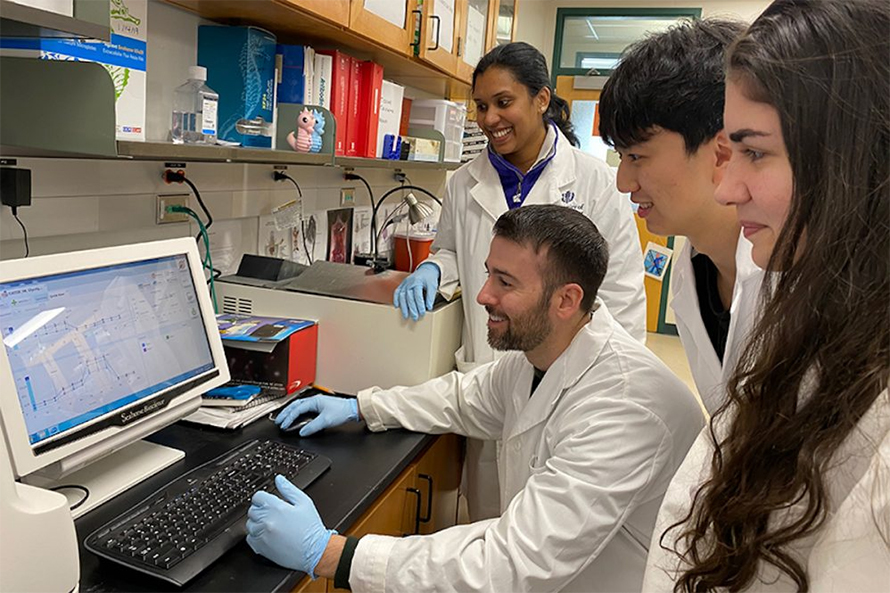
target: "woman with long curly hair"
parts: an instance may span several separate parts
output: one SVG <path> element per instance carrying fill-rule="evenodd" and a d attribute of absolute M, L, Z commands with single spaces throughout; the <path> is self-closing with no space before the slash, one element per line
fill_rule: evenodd
<path fill-rule="evenodd" d="M 728 384 L 728 400 L 699 437 L 666 494 L 652 543 L 644 586 L 644 591 L 890 591 L 890 306 L 890 4 L 885 0 L 776 0 L 751 26 L 729 51 L 724 125 L 734 151 L 718 194 L 718 201 L 735 205 L 744 232 L 753 244 L 752 259 L 769 272 L 762 291 L 762 314 Z"/>

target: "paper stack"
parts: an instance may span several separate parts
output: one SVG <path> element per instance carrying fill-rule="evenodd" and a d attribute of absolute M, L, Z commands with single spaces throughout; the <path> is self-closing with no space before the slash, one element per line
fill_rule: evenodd
<path fill-rule="evenodd" d="M 246 400 L 231 399 L 230 405 L 225 405 L 225 400 L 218 398 L 205 398 L 204 403 L 198 410 L 185 418 L 186 421 L 228 429 L 234 429 L 239 428 L 256 420 L 284 406 L 301 395 L 302 391 L 288 395 L 281 389 L 264 387 L 260 393 Z"/>

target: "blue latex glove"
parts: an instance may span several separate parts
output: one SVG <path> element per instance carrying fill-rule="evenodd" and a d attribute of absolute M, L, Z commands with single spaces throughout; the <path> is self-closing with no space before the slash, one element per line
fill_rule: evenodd
<path fill-rule="evenodd" d="M 337 532 L 325 528 L 312 500 L 283 476 L 278 474 L 275 479 L 275 485 L 285 500 L 265 491 L 255 492 L 248 513 L 246 541 L 254 551 L 282 566 L 307 573 L 315 580 L 314 570 L 321 558 L 332 535 Z"/>
<path fill-rule="evenodd" d="M 438 266 L 432 263 L 423 263 L 395 289 L 393 301 L 394 306 L 401 309 L 402 315 L 406 319 L 410 316 L 415 322 L 424 315 L 426 311 L 432 310 L 440 279 L 440 271 Z"/>
<path fill-rule="evenodd" d="M 286 407 L 275 419 L 275 423 L 286 430 L 299 416 L 309 413 L 315 413 L 319 415 L 300 429 L 299 436 L 304 437 L 309 436 L 325 428 L 335 426 L 360 419 L 356 398 L 345 398 L 319 395 L 296 400 Z"/>

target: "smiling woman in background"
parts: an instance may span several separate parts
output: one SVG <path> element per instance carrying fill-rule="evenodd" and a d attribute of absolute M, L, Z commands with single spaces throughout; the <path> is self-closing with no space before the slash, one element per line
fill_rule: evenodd
<path fill-rule="evenodd" d="M 458 371 L 465 372 L 499 357 L 487 342 L 488 323 L 512 324 L 508 315 L 497 315 L 492 321 L 484 308 L 473 301 L 488 278 L 484 264 L 495 221 L 504 213 L 527 204 L 554 204 L 577 209 L 595 223 L 609 245 L 608 270 L 598 294 L 618 323 L 640 342 L 645 341 L 645 299 L 641 248 L 630 201 L 615 189 L 615 174 L 605 162 L 578 149 L 566 102 L 552 91 L 545 57 L 530 44 L 519 42 L 496 47 L 482 58 L 473 72 L 472 91 L 477 123 L 490 141 L 487 150 L 454 173 L 447 185 L 443 208 L 432 250 L 436 252 L 394 291 L 394 304 L 415 320 L 431 309 L 437 292 L 450 299 L 460 287 L 464 296 L 462 346 L 455 354 Z M 467 498 L 470 520 L 500 516 L 495 447 L 470 440 L 467 453 Z"/>
<path fill-rule="evenodd" d="M 890 580 L 890 324 L 888 320 L 890 232 L 890 5 L 884 0 L 776 0 L 730 50 L 724 125 L 734 148 L 729 168 L 718 190 L 718 201 L 736 206 L 745 237 L 751 240 L 753 260 L 770 272 L 763 294 L 763 314 L 728 386 L 728 402 L 698 439 L 667 492 L 650 552 L 644 591 L 789 591 L 886 591 Z"/>

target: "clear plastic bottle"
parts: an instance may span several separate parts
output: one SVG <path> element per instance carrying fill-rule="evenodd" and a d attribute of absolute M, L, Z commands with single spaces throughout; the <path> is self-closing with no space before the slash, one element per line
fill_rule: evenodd
<path fill-rule="evenodd" d="M 173 143 L 215 144 L 217 136 L 217 127 L 218 105 L 219 95 L 205 84 L 207 77 L 206 68 L 199 66 L 190 66 L 189 71 L 189 81 L 175 89 L 171 132 Z"/>

